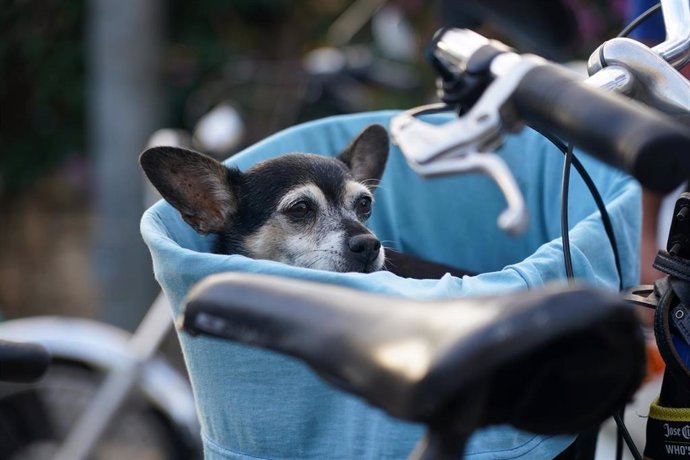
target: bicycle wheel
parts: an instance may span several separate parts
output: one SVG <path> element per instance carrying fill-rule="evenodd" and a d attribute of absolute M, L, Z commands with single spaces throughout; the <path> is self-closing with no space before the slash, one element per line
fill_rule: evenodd
<path fill-rule="evenodd" d="M 103 375 L 77 362 L 55 362 L 41 381 L 30 385 L 0 385 L 0 450 L 5 460 L 46 460 L 51 459 L 75 422 L 94 395 L 103 379 Z M 119 460 L 124 459 L 153 460 L 186 459 L 194 457 L 187 447 L 182 444 L 165 418 L 140 395 L 134 394 L 124 405 L 90 457 L 95 460 Z"/>

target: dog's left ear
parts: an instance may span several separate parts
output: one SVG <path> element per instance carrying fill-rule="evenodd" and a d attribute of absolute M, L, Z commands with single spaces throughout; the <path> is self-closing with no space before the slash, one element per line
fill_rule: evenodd
<path fill-rule="evenodd" d="M 382 125 L 374 124 L 364 129 L 357 137 L 337 158 L 346 164 L 351 171 L 355 179 L 370 188 L 375 187 L 382 176 L 387 159 L 389 150 L 389 138 L 386 130 Z"/>
<path fill-rule="evenodd" d="M 221 232 L 229 225 L 229 221 L 238 210 L 239 202 L 234 182 L 241 178 L 239 170 L 229 169 L 214 159 L 203 154 L 182 148 L 161 146 L 150 148 L 140 155 L 140 165 L 151 182 L 165 199 L 180 212 L 182 218 L 198 232 L 204 234 Z"/>

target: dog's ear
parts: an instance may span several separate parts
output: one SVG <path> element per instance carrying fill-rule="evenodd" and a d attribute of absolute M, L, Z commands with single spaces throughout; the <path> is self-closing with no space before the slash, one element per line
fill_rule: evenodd
<path fill-rule="evenodd" d="M 214 159 L 199 153 L 176 147 L 155 147 L 142 152 L 139 162 L 147 177 L 164 198 L 181 213 L 182 218 L 198 232 L 204 234 L 222 231 L 231 216 L 237 212 L 239 201 L 231 181 L 232 174 L 240 175 L 239 171 L 230 170 Z"/>
<path fill-rule="evenodd" d="M 377 185 L 383 173 L 389 150 L 389 138 L 386 130 L 382 125 L 374 124 L 364 129 L 355 139 L 338 157 L 341 161 L 345 163 L 351 171 L 355 179 L 371 188 Z"/>

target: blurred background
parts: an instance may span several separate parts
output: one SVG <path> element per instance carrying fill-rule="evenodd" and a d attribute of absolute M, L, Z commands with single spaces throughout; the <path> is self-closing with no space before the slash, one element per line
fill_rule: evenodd
<path fill-rule="evenodd" d="M 286 0 L 73 0 L 0 0 L 0 314 L 7 318 L 54 313 L 98 318 L 132 330 L 157 292 L 148 253 L 139 236 L 138 221 L 145 207 L 146 188 L 136 160 L 154 131 L 163 127 L 192 131 L 202 117 L 215 109 L 217 117 L 206 124 L 206 145 L 193 145 L 222 158 L 286 126 L 326 115 L 384 108 L 408 108 L 434 99 L 433 77 L 424 60 L 424 48 L 438 27 L 446 25 L 479 27 L 525 51 L 534 51 L 560 61 L 586 57 L 596 44 L 622 25 L 626 1 L 583 0 L 515 2 L 511 1 L 333 0 L 290 1 Z"/>

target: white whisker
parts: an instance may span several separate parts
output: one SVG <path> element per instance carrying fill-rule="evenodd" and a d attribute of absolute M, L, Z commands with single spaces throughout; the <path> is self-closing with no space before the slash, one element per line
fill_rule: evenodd
<path fill-rule="evenodd" d="M 380 189 L 387 189 L 387 187 L 381 187 L 380 183 L 381 182 L 375 179 L 365 179 L 367 180 L 362 180 L 358 182 L 363 185 L 369 189 L 374 191 Z"/>

